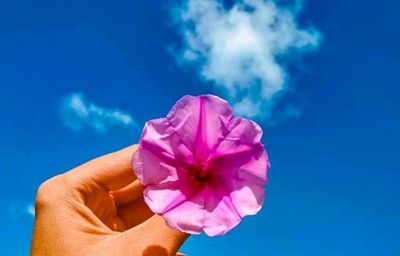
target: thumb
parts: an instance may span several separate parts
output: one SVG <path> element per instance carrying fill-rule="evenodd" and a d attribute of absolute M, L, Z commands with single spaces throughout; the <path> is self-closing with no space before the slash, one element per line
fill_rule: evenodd
<path fill-rule="evenodd" d="M 155 215 L 148 220 L 144 224 L 142 229 L 149 230 L 149 237 L 151 241 L 163 247 L 168 251 L 169 255 L 175 255 L 178 251 L 181 246 L 190 235 L 181 231 L 177 230 L 171 228 L 167 225 L 162 217 L 158 215 Z"/>
<path fill-rule="evenodd" d="M 156 255 L 163 256 L 167 256 L 184 255 L 177 252 L 181 246 L 190 235 L 177 230 L 171 229 L 165 222 L 162 217 L 158 215 L 155 215 L 143 223 L 124 232 L 124 243 L 129 245 L 135 244 L 141 247 L 143 251 L 144 256 Z"/>

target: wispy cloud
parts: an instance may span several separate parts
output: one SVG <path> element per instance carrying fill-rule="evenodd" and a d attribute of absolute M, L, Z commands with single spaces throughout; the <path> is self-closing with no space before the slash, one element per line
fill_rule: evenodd
<path fill-rule="evenodd" d="M 35 207 L 33 203 L 21 202 L 23 201 L 17 200 L 11 200 L 6 206 L 6 211 L 8 215 L 11 219 L 17 219 L 23 216 L 35 216 Z"/>
<path fill-rule="evenodd" d="M 35 206 L 33 204 L 29 204 L 26 208 L 27 213 L 33 216 L 35 216 Z"/>
<path fill-rule="evenodd" d="M 297 21 L 297 16 L 300 9 L 300 1 L 296 1 L 294 5 L 283 7 L 270 0 L 248 0 L 238 1 L 228 8 L 219 0 L 186 0 L 183 4 L 173 9 L 173 16 L 183 38 L 183 47 L 177 53 L 178 62 L 195 64 L 202 79 L 212 82 L 221 89 L 234 105 L 236 112 L 252 117 L 257 116 L 269 117 L 276 101 L 283 95 L 287 88 L 288 73 L 285 69 L 285 65 L 293 53 L 299 53 L 317 48 L 320 42 L 321 36 L 319 32 L 312 28 L 300 28 Z"/>
<path fill-rule="evenodd" d="M 110 126 L 135 127 L 136 124 L 132 116 L 125 112 L 115 109 L 104 108 L 89 101 L 87 101 L 83 94 L 79 92 L 76 92 L 64 97 L 61 108 L 61 114 L 65 125 L 75 131 L 80 130 L 86 126 L 91 128 L 100 133 L 107 131 Z"/>

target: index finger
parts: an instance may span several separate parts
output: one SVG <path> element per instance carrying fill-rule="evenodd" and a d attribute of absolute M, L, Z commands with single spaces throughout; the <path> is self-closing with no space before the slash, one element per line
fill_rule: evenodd
<path fill-rule="evenodd" d="M 133 154 L 137 149 L 137 145 L 133 145 L 115 152 L 107 154 L 87 162 L 75 168 L 66 174 L 72 176 L 83 182 L 93 182 L 109 191 L 118 190 L 128 185 L 136 179 L 136 175 L 135 175 L 131 165 L 131 159 Z"/>

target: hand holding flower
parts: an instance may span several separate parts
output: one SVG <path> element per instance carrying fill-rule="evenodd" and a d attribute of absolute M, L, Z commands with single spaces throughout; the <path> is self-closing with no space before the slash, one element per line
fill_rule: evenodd
<path fill-rule="evenodd" d="M 180 246 L 188 236 L 187 234 L 171 229 L 166 225 L 161 217 L 153 214 L 144 203 L 142 195 L 143 188 L 136 178 L 130 164 L 131 156 L 138 146 L 132 146 L 119 151 L 96 159 L 82 165 L 70 171 L 52 178 L 41 185 L 37 194 L 34 232 L 32 240 L 31 256 L 52 256 L 56 255 L 65 256 L 98 256 L 123 255 L 164 256 L 175 255 Z"/>

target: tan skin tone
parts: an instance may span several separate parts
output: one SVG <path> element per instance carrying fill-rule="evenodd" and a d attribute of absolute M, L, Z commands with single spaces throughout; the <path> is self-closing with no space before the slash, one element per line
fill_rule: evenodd
<path fill-rule="evenodd" d="M 113 153 L 103 156 L 88 162 L 70 171 L 52 178 L 41 185 L 38 190 L 36 201 L 36 213 L 31 252 L 31 256 L 51 256 L 55 255 L 68 256 L 109 256 L 116 255 L 120 256 L 129 255 L 158 256 L 183 255 L 177 252 L 179 248 L 189 235 L 169 228 L 160 216 L 154 215 L 144 203 L 142 194 L 143 188 L 138 181 L 135 176 L 130 163 L 132 154 L 136 150 L 137 146 L 132 146 Z"/>

